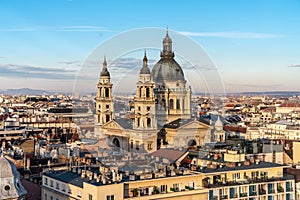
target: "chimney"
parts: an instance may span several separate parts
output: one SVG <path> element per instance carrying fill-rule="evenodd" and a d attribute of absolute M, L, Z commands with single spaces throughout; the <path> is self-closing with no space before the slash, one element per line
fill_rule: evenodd
<path fill-rule="evenodd" d="M 250 162 L 248 161 L 244 161 L 244 165 L 247 166 L 251 165 L 250 164 Z"/>
<path fill-rule="evenodd" d="M 82 170 L 81 174 L 81 178 L 85 178 L 86 174 L 86 170 Z M 79 172 L 79 174 L 80 174 L 80 173 Z"/>
<path fill-rule="evenodd" d="M 214 160 L 217 160 L 219 156 L 217 155 L 219 154 L 214 154 Z"/>
<path fill-rule="evenodd" d="M 96 182 L 99 183 L 101 178 L 101 175 L 97 176 L 96 177 Z"/>
<path fill-rule="evenodd" d="M 116 182 L 116 174 L 115 170 L 112 170 L 112 181 L 115 182 Z"/>

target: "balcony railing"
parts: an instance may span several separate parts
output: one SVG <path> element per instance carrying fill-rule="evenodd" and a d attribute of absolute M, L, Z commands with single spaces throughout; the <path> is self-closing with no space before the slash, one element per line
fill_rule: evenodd
<path fill-rule="evenodd" d="M 240 181 L 238 181 L 216 182 L 212 184 L 206 183 L 204 183 L 204 187 L 211 188 L 213 188 L 225 186 L 229 186 L 242 185 L 255 183 L 272 182 L 279 181 L 290 180 L 294 180 L 294 177 L 295 176 L 286 174 L 282 177 L 276 177 L 266 178 L 268 177 L 260 178 L 251 178 L 246 180 Z"/>

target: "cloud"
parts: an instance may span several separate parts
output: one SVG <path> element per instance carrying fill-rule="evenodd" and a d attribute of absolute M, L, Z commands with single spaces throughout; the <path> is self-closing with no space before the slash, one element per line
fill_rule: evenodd
<path fill-rule="evenodd" d="M 58 61 L 57 63 L 59 64 L 70 65 L 81 63 L 81 61 Z"/>
<path fill-rule="evenodd" d="M 199 37 L 215 37 L 226 38 L 245 39 L 259 39 L 272 38 L 276 38 L 283 37 L 283 35 L 275 34 L 260 33 L 250 32 L 178 32 L 181 34 L 186 36 Z"/>
<path fill-rule="evenodd" d="M 293 65 L 289 65 L 288 67 L 295 68 L 300 68 L 300 64 L 291 64 Z"/>
<path fill-rule="evenodd" d="M 128 70 L 132 69 L 132 70 L 137 68 L 140 69 L 142 67 L 143 63 L 144 62 L 140 59 L 134 58 L 121 58 L 112 62 L 108 67 L 112 70 L 116 71 L 123 70 Z M 158 60 L 150 59 L 149 58 L 148 63 L 149 68 L 154 65 L 157 61 Z"/>
<path fill-rule="evenodd" d="M 1 64 L 0 67 L 0 76 L 3 77 L 7 77 L 28 78 L 32 78 L 53 79 L 74 79 L 77 71 L 77 69 L 63 68 L 40 67 L 31 66 L 27 65 L 5 64 Z"/>
<path fill-rule="evenodd" d="M 88 25 L 84 26 L 61 26 L 53 27 L 55 26 L 43 27 L 27 27 L 9 28 L 2 28 L 1 27 L 0 32 L 22 32 L 41 31 L 55 31 L 78 32 L 99 32 L 110 31 L 105 28 L 106 27 L 98 26 L 91 26 Z"/>
<path fill-rule="evenodd" d="M 215 66 L 211 65 L 204 64 L 206 65 L 196 64 L 194 65 L 187 62 L 184 62 L 179 65 L 184 69 L 182 70 L 195 70 L 206 71 L 217 70 L 217 68 Z"/>

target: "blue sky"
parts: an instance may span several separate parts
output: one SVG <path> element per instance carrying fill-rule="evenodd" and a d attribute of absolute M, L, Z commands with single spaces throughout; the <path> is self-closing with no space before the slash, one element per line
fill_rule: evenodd
<path fill-rule="evenodd" d="M 219 0 L 201 1 L 114 1 L 70 0 L 46 0 L 42 1 L 0 0 L 0 76 L 2 81 L 0 89 L 27 87 L 37 89 L 44 89 L 54 91 L 72 91 L 74 77 L 80 65 L 97 46 L 108 39 L 122 32 L 133 29 L 147 27 L 157 27 L 164 28 L 167 24 L 171 30 L 180 32 L 191 38 L 204 48 L 217 67 L 223 79 L 227 92 L 253 91 L 299 90 L 300 54 L 300 1 L 253 0 L 243 1 L 232 0 L 224 1 Z M 175 46 L 177 41 L 173 41 Z"/>

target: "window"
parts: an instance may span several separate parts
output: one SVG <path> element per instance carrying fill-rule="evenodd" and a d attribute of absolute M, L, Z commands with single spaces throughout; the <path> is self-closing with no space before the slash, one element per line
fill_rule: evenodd
<path fill-rule="evenodd" d="M 93 200 L 93 198 L 92 194 L 89 194 L 89 200 Z"/>
<path fill-rule="evenodd" d="M 109 109 L 110 105 L 108 104 L 106 104 L 106 109 Z"/>
<path fill-rule="evenodd" d="M 138 107 L 138 111 L 141 111 L 141 107 L 139 105 Z"/>
<path fill-rule="evenodd" d="M 139 97 L 142 97 L 142 88 L 140 86 L 139 91 Z"/>
<path fill-rule="evenodd" d="M 101 109 L 101 105 L 98 105 L 98 109 Z"/>
<path fill-rule="evenodd" d="M 109 88 L 105 88 L 105 97 L 109 97 Z"/>
<path fill-rule="evenodd" d="M 53 196 L 50 196 L 50 200 L 53 200 Z"/>
<path fill-rule="evenodd" d="M 172 185 L 174 186 L 173 187 L 174 191 L 179 191 L 179 185 L 180 184 L 176 183 Z"/>
<path fill-rule="evenodd" d="M 150 88 L 148 87 L 146 87 L 146 98 L 149 98 L 150 96 Z"/>
<path fill-rule="evenodd" d="M 133 140 L 131 140 L 130 145 L 131 149 L 133 149 Z"/>
<path fill-rule="evenodd" d="M 53 180 L 50 181 L 50 186 L 53 187 Z"/>
<path fill-rule="evenodd" d="M 47 185 L 48 185 L 48 178 L 45 178 L 44 180 L 44 184 Z"/>
<path fill-rule="evenodd" d="M 152 142 L 148 142 L 147 147 L 148 150 L 152 150 Z"/>
<path fill-rule="evenodd" d="M 136 150 L 139 150 L 139 141 L 136 141 Z"/>
<path fill-rule="evenodd" d="M 110 115 L 106 115 L 106 122 L 109 122 L 110 120 Z"/>
<path fill-rule="evenodd" d="M 176 109 L 180 109 L 180 100 L 178 98 L 176 101 Z"/>
<path fill-rule="evenodd" d="M 140 118 L 137 118 L 137 127 L 140 127 Z"/>
<path fill-rule="evenodd" d="M 169 104 L 170 104 L 169 107 L 171 109 L 173 109 L 174 105 L 173 99 L 170 99 Z"/>
<path fill-rule="evenodd" d="M 147 118 L 147 127 L 150 128 L 151 126 L 151 119 L 149 118 Z"/>
<path fill-rule="evenodd" d="M 66 185 L 64 184 L 62 184 L 62 191 L 65 192 L 66 190 Z"/>
<path fill-rule="evenodd" d="M 115 200 L 114 195 L 107 195 L 106 198 L 106 200 L 114 200 L 114 198 Z"/>
<path fill-rule="evenodd" d="M 149 112 L 151 107 L 149 106 L 147 106 L 147 111 Z"/>
<path fill-rule="evenodd" d="M 232 176 L 233 180 L 240 179 L 240 173 L 236 173 L 232 174 Z"/>
<path fill-rule="evenodd" d="M 47 194 L 45 194 L 45 200 L 47 200 Z"/>
<path fill-rule="evenodd" d="M 161 193 L 163 193 L 167 192 L 167 185 L 161 185 Z"/>
<path fill-rule="evenodd" d="M 80 190 L 77 190 L 77 196 L 79 197 L 83 196 L 82 195 Z"/>
<path fill-rule="evenodd" d="M 57 181 L 56 185 L 56 189 L 61 189 L 59 187 L 59 183 Z"/>

